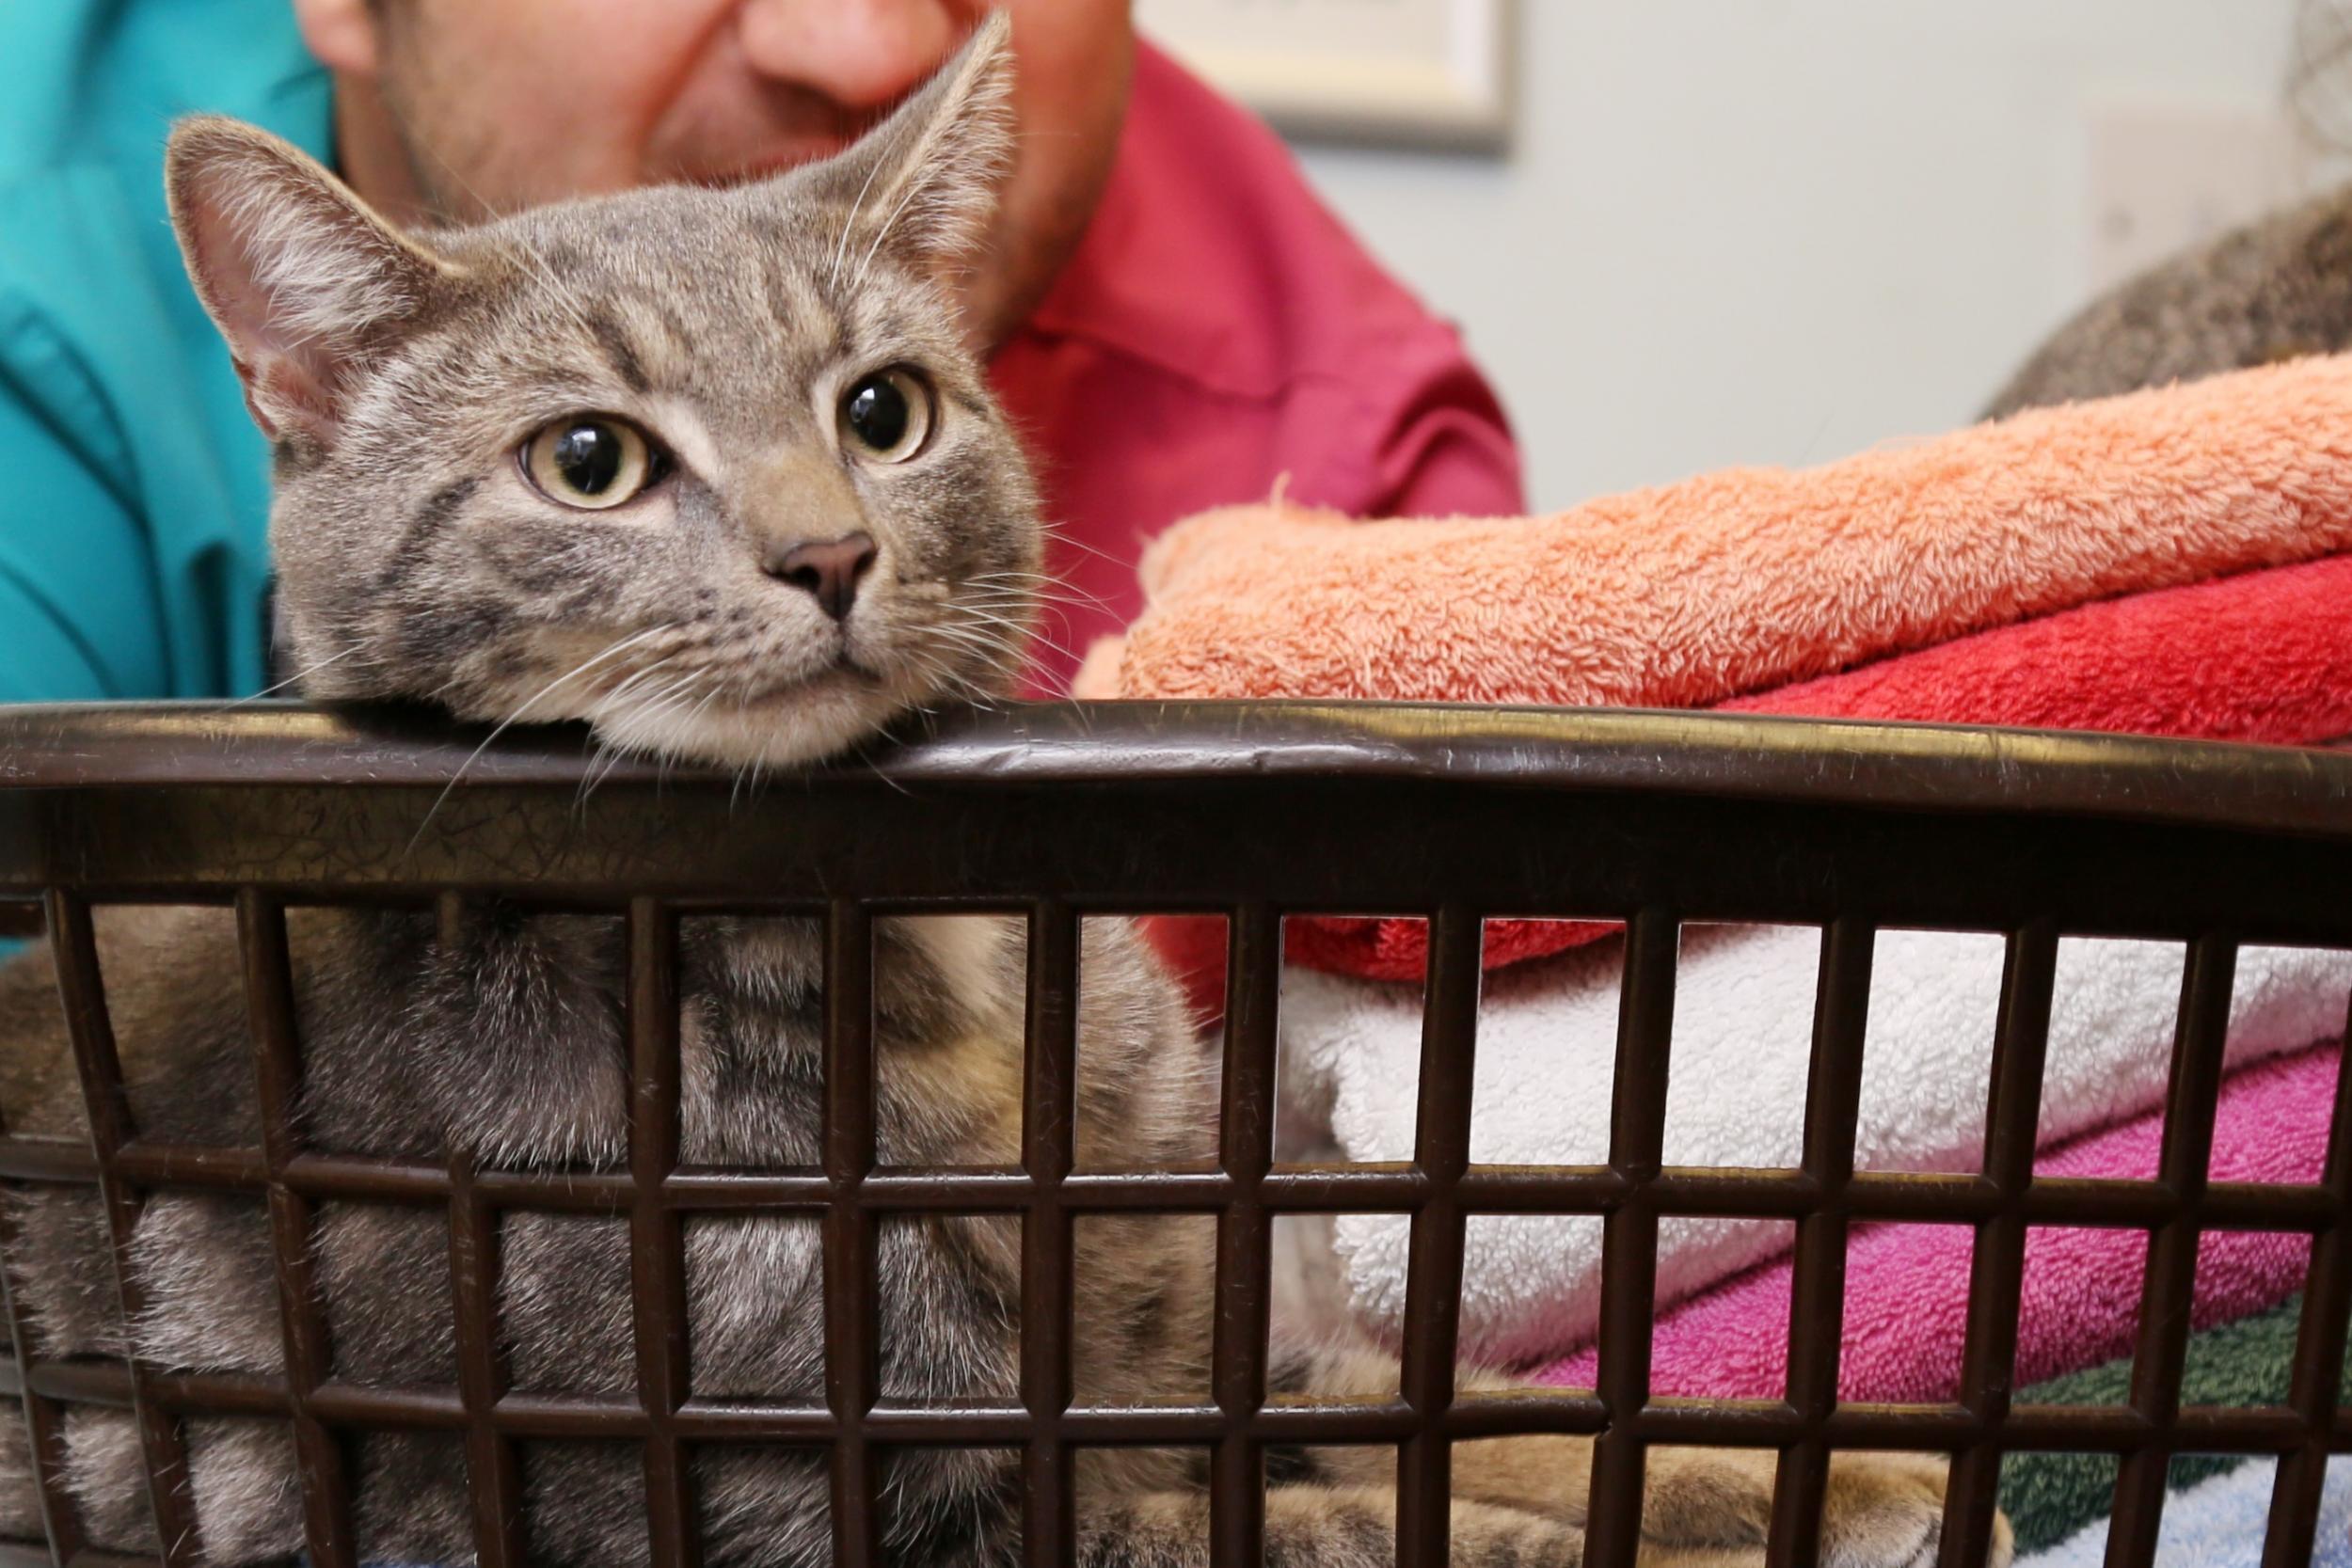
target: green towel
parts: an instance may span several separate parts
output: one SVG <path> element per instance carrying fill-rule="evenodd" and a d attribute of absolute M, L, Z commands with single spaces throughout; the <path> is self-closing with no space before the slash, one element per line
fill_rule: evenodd
<path fill-rule="evenodd" d="M 2300 1296 L 2267 1313 L 2215 1327 L 2190 1338 L 2183 1380 L 2183 1403 L 2244 1408 L 2282 1406 L 2287 1402 L 2290 1371 L 2299 1318 Z M 2054 1545 L 2111 1511 L 2119 1464 L 2113 1453 L 2027 1452 L 2006 1455 L 2000 1483 L 2000 1503 L 2011 1521 L 2019 1555 Z M 2015 1405 L 2121 1405 L 2128 1402 L 2132 1363 L 2128 1357 L 2032 1386 L 2016 1395 Z M 2182 1455 L 2171 1461 L 2167 1484 L 2176 1490 L 2245 1465 L 2247 1455 Z M 2342 1398 L 2352 1401 L 2352 1379 L 2345 1379 Z"/>

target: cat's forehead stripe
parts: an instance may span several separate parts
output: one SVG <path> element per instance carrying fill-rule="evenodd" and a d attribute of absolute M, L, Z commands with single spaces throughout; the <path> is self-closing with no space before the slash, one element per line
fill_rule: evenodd
<path fill-rule="evenodd" d="M 607 370 L 631 395 L 644 398 L 662 388 L 673 388 L 691 379 L 698 363 L 695 341 L 682 317 L 657 294 L 613 294 L 583 312 L 579 321 Z"/>
<path fill-rule="evenodd" d="M 791 257 L 779 251 L 770 254 L 764 272 L 768 282 L 763 295 L 776 322 L 787 333 L 824 356 L 838 352 L 842 328 L 835 310 L 804 266 L 796 263 Z"/>
<path fill-rule="evenodd" d="M 585 323 L 597 345 L 620 380 L 633 394 L 644 395 L 651 389 L 651 384 L 642 359 L 625 325 L 612 312 L 592 307 L 586 314 Z"/>

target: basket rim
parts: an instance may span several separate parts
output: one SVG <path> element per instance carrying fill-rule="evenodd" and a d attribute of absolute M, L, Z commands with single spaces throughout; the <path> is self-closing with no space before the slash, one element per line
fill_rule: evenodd
<path fill-rule="evenodd" d="M 1666 793 L 1721 799 L 2186 822 L 2263 832 L 2352 835 L 2352 751 L 2100 733 L 1693 711 L 1333 701 L 1016 703 L 954 712 L 798 776 L 801 787 L 1018 786 L 1346 779 L 1408 780 L 1590 793 Z M 0 705 L 0 791 L 252 787 L 576 787 L 594 760 L 600 790 L 734 788 L 738 776 L 724 769 L 597 756 L 582 725 L 460 725 L 430 709 L 258 702 L 169 702 Z"/>

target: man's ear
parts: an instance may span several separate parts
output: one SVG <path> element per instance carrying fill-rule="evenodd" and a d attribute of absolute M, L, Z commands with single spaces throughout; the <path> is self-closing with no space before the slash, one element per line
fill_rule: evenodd
<path fill-rule="evenodd" d="M 230 347 L 255 420 L 273 441 L 297 433 L 323 443 L 332 439 L 358 372 L 458 274 L 449 264 L 392 228 L 315 160 L 274 135 L 230 119 L 201 115 L 177 124 L 167 150 L 166 180 L 171 216 L 194 288 Z"/>
<path fill-rule="evenodd" d="M 332 71 L 344 76 L 373 77 L 376 72 L 380 53 L 378 0 L 291 0 L 301 40 L 311 55 Z"/>
<path fill-rule="evenodd" d="M 929 83 L 865 137 L 838 156 L 771 182 L 774 191 L 787 200 L 835 205 L 848 213 L 836 249 L 835 273 L 861 267 L 877 251 L 936 275 L 967 261 L 988 233 L 1013 150 L 1011 25 L 1003 11 L 993 11 Z"/>

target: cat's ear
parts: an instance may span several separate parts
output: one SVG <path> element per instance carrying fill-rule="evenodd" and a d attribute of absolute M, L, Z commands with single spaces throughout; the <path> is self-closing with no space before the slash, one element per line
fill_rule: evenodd
<path fill-rule="evenodd" d="M 927 271 L 944 271 L 968 259 L 987 236 L 1013 149 L 1011 26 L 1004 12 L 996 9 L 925 86 L 858 143 L 829 161 L 798 171 L 777 184 L 788 200 L 818 200 L 847 211 L 841 249 L 852 260 L 881 249 Z"/>
<path fill-rule="evenodd" d="M 170 135 L 166 162 L 167 193 L 173 223 L 195 291 L 227 341 L 257 424 L 274 439 L 297 431 L 322 442 L 332 439 L 357 372 L 456 275 L 452 267 L 386 222 L 315 160 L 269 133 L 224 117 L 201 116 L 182 120 Z"/>

